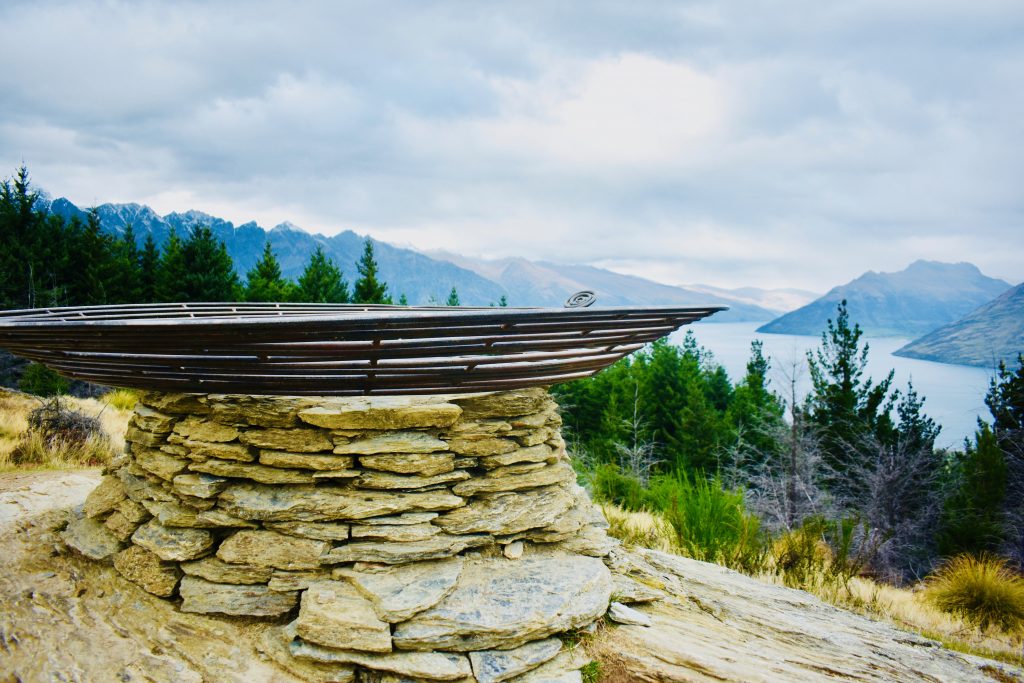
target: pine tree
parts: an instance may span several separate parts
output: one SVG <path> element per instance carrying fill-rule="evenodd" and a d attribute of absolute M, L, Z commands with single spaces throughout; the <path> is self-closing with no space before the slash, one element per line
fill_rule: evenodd
<path fill-rule="evenodd" d="M 775 454 L 782 447 L 777 437 L 783 428 L 784 407 L 780 398 L 768 388 L 769 360 L 763 355 L 763 343 L 755 339 L 751 344 L 751 353 L 747 363 L 745 376 L 736 386 L 726 414 L 738 449 L 758 454 L 762 458 Z"/>
<path fill-rule="evenodd" d="M 94 209 L 89 211 L 84 229 L 77 233 L 77 240 L 71 253 L 72 265 L 70 274 L 69 293 L 73 302 L 79 305 L 100 305 L 109 303 L 119 289 L 117 264 L 115 259 L 113 240 L 101 231 L 98 213 Z"/>
<path fill-rule="evenodd" d="M 960 485 L 952 496 L 946 502 L 939 539 L 939 550 L 944 555 L 990 552 L 997 551 L 1006 539 L 1004 503 L 1006 499 L 1008 470 L 1005 457 L 997 442 L 996 436 L 987 423 L 981 422 L 973 444 L 968 443 L 960 463 Z"/>
<path fill-rule="evenodd" d="M 297 294 L 297 301 L 311 303 L 347 303 L 350 299 L 348 284 L 344 279 L 340 270 L 332 259 L 328 258 L 319 244 L 312 253 L 304 271 L 298 281 Z"/>
<path fill-rule="evenodd" d="M 381 304 L 390 304 L 391 300 L 387 293 L 387 284 L 378 280 L 378 265 L 375 260 L 373 242 L 367 237 L 364 243 L 364 251 L 358 263 L 357 268 L 360 277 L 355 282 L 353 294 L 354 303 Z"/>
<path fill-rule="evenodd" d="M 157 270 L 156 285 L 156 295 L 154 301 L 161 302 L 188 302 L 189 294 L 185 287 L 185 274 L 186 268 L 184 254 L 184 243 L 176 232 L 172 230 L 162 252 Z"/>
<path fill-rule="evenodd" d="M 869 346 L 866 342 L 861 346 L 862 329 L 855 322 L 851 328 L 846 301 L 842 300 L 838 306 L 836 320 L 829 319 L 826 331 L 822 334 L 821 347 L 813 352 L 808 352 L 808 363 L 813 387 L 806 406 L 810 420 L 820 431 L 826 463 L 835 471 L 835 484 L 840 487 L 846 485 L 846 473 L 858 458 L 856 447 L 866 439 L 875 439 L 883 443 L 892 443 L 895 432 L 890 415 L 894 399 L 889 392 L 893 377 L 893 372 L 875 386 L 871 378 L 864 378 L 868 358 Z"/>
<path fill-rule="evenodd" d="M 1017 354 L 1017 370 L 1010 370 L 1004 362 L 1000 363 L 996 377 L 992 379 L 985 399 L 993 418 L 993 430 L 999 447 L 1003 453 L 1008 472 L 1004 509 L 1009 535 L 1002 551 L 1019 564 L 1024 566 L 1024 354 Z"/>
<path fill-rule="evenodd" d="M 139 259 L 139 289 L 138 302 L 143 303 L 152 303 L 158 300 L 158 286 L 160 263 L 160 253 L 156 246 L 151 232 L 146 237 Z"/>
<path fill-rule="evenodd" d="M 244 297 L 246 301 L 255 302 L 281 302 L 289 300 L 293 285 L 282 277 L 280 266 L 273 251 L 269 240 L 267 240 L 260 258 L 251 270 L 247 273 Z"/>
<path fill-rule="evenodd" d="M 209 301 L 232 301 L 237 298 L 239 286 L 238 278 L 234 271 L 233 262 L 229 255 L 223 242 L 217 239 L 210 228 L 205 226 L 198 226 L 193 229 L 189 238 L 183 245 L 182 256 L 184 271 L 182 286 L 188 301 L 198 302 Z"/>
<path fill-rule="evenodd" d="M 110 297 L 110 303 L 137 303 L 141 296 L 141 286 L 140 257 L 132 224 L 128 223 L 122 236 L 114 244 L 115 288 Z"/>
<path fill-rule="evenodd" d="M 408 306 L 409 304 L 407 297 L 405 293 L 402 293 L 399 298 L 398 305 L 403 306 Z"/>
<path fill-rule="evenodd" d="M 507 307 L 508 303 L 507 296 L 503 294 L 499 299 L 498 304 L 499 307 Z"/>
<path fill-rule="evenodd" d="M 456 307 L 461 306 L 459 296 L 455 287 L 453 286 L 449 294 L 446 302 L 446 306 L 452 307 Z"/>

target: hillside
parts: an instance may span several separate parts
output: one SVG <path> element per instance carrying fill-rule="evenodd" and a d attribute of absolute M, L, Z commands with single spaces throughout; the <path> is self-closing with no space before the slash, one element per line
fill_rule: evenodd
<path fill-rule="evenodd" d="M 771 319 L 777 312 L 737 298 L 675 287 L 594 267 L 538 262 L 520 258 L 489 261 L 447 253 L 428 254 L 375 241 L 375 252 L 382 278 L 389 283 L 394 298 L 404 293 L 413 305 L 444 301 L 454 286 L 464 305 L 487 305 L 496 303 L 504 295 L 512 306 L 561 306 L 570 294 L 586 289 L 596 291 L 600 305 L 662 305 L 727 306 L 731 309 L 715 316 L 713 321 L 758 321 Z M 318 244 L 337 262 L 350 283 L 356 278 L 356 264 L 362 252 L 364 237 L 348 229 L 332 237 L 309 233 L 287 221 L 267 231 L 252 221 L 236 226 L 230 221 L 195 210 L 161 216 L 147 206 L 133 203 L 119 204 L 108 203 L 96 207 L 103 230 L 119 236 L 130 223 L 140 245 L 150 233 L 158 245 L 164 244 L 172 230 L 181 236 L 197 225 L 209 225 L 216 237 L 224 242 L 241 277 L 257 262 L 265 241 L 269 238 L 286 277 L 297 278 L 311 253 Z M 44 202 L 44 207 L 63 217 L 85 220 L 86 213 L 66 198 Z"/>
<path fill-rule="evenodd" d="M 837 303 L 847 299 L 851 320 L 857 321 L 868 334 L 880 336 L 899 336 L 916 337 L 956 320 L 970 311 L 1000 295 L 1010 287 L 1009 282 L 984 276 L 976 266 L 968 263 L 953 264 L 919 260 L 900 272 L 884 273 L 870 271 L 848 283 L 834 288 L 822 297 L 759 328 L 759 332 L 784 334 L 817 335 L 826 327 L 827 320 L 835 317 Z"/>
<path fill-rule="evenodd" d="M 795 310 L 818 298 L 820 294 L 815 292 L 794 288 L 773 288 L 769 289 L 754 287 L 745 287 L 729 289 L 703 284 L 689 284 L 684 287 L 693 291 L 720 296 L 731 301 L 755 305 L 779 315 Z"/>
<path fill-rule="evenodd" d="M 111 566 L 89 561 L 62 548 L 57 534 L 98 481 L 98 472 L 44 472 L 0 476 L 0 540 L 6 549 L 0 560 L 0 634 L 0 667 L 12 681 L 74 680 L 79 681 L 136 680 L 255 682 L 352 681 L 349 670 L 291 658 L 276 623 L 181 612 L 170 602 L 148 594 L 120 576 Z M 617 550 L 611 570 L 622 579 L 628 574 L 658 599 L 635 608 L 651 625 L 605 625 L 592 637 L 584 637 L 574 656 L 598 659 L 603 681 L 836 681 L 1019 681 L 1023 672 L 1011 666 L 946 649 L 937 642 L 825 604 L 807 593 L 763 583 L 715 565 L 638 548 Z M 525 682 L 582 680 L 578 673 L 537 671 L 513 680 Z M 379 680 L 397 680 L 401 677 L 381 672 Z"/>
<path fill-rule="evenodd" d="M 151 208 L 137 204 L 104 204 L 97 207 L 102 229 L 113 234 L 121 234 L 130 223 L 140 244 L 150 233 L 158 245 L 163 245 L 173 229 L 181 236 L 197 225 L 209 226 L 217 238 L 224 242 L 241 278 L 256 263 L 268 237 L 280 262 L 283 275 L 290 278 L 299 277 L 310 254 L 318 244 L 339 264 L 346 279 L 351 283 L 357 278 L 356 264 L 362 252 L 364 237 L 348 230 L 330 237 L 311 234 L 289 223 L 283 223 L 268 231 L 253 222 L 236 226 L 231 222 L 199 211 L 177 212 L 159 216 Z M 451 263 L 434 259 L 414 251 L 375 241 L 375 252 L 382 278 L 389 283 L 394 299 L 404 293 L 412 304 L 426 304 L 432 298 L 444 302 L 453 286 L 457 288 L 462 302 L 468 305 L 486 305 L 497 302 L 507 291 L 499 285 Z M 77 217 L 84 219 L 85 213 L 68 200 L 62 198 L 52 201 L 50 211 L 66 218 Z"/>
<path fill-rule="evenodd" d="M 957 321 L 939 328 L 897 350 L 894 355 L 946 363 L 978 366 L 992 368 L 1001 360 L 1010 365 L 1019 353 L 1024 353 L 1024 283 L 1016 286 Z"/>
<path fill-rule="evenodd" d="M 560 306 L 570 294 L 583 289 L 594 290 L 597 294 L 599 303 L 605 305 L 728 305 L 729 310 L 716 314 L 710 322 L 762 321 L 772 318 L 777 312 L 743 300 L 714 293 L 667 285 L 631 275 L 626 275 L 588 265 L 570 265 L 519 258 L 491 259 L 478 259 L 447 252 L 431 252 L 435 256 L 470 270 L 501 285 L 515 296 L 514 302 L 527 301 L 532 305 Z"/>

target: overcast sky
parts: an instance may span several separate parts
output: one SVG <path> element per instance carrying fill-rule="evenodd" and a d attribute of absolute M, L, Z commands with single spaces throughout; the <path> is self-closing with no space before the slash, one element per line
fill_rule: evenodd
<path fill-rule="evenodd" d="M 9 176 L 24 161 L 39 186 L 84 206 L 113 201 L 147 203 L 161 213 L 196 208 L 240 223 L 254 219 L 267 228 L 285 220 L 327 235 L 347 228 L 398 244 L 490 257 L 517 256 L 597 265 L 666 282 L 826 289 L 868 270 L 899 270 L 916 258 L 973 262 L 989 275 L 1024 281 L 1024 3 L 1019 0 L 784 2 L 365 2 L 283 3 L 5 2 L 0 6 L 0 175 Z"/>

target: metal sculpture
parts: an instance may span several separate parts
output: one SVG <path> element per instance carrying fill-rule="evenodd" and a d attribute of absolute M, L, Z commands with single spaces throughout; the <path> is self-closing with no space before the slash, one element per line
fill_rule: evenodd
<path fill-rule="evenodd" d="M 418 394 L 479 392 L 548 385 L 588 376 L 682 326 L 720 311 L 721 307 L 588 308 L 594 293 L 582 292 L 569 300 L 591 300 L 575 308 L 413 307 L 339 304 L 183 303 L 35 309 L 0 312 L 0 347 L 48 366 L 68 377 L 113 386 L 181 392 L 304 395 Z"/>

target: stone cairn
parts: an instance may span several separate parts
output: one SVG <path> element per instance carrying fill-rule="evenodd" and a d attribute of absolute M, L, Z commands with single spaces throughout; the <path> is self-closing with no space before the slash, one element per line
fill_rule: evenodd
<path fill-rule="evenodd" d="M 176 601 L 183 612 L 268 618 L 280 623 L 264 637 L 268 656 L 318 672 L 315 680 L 579 681 L 583 659 L 557 636 L 589 627 L 608 612 L 614 581 L 603 559 L 614 549 L 603 516 L 577 484 L 566 454 L 556 404 L 543 388 L 483 394 L 418 397 L 327 398 L 148 393 L 138 404 L 127 433 L 126 454 L 112 465 L 63 535 L 67 545 L 95 560 L 111 560 L 119 573 L 149 593 Z"/>

